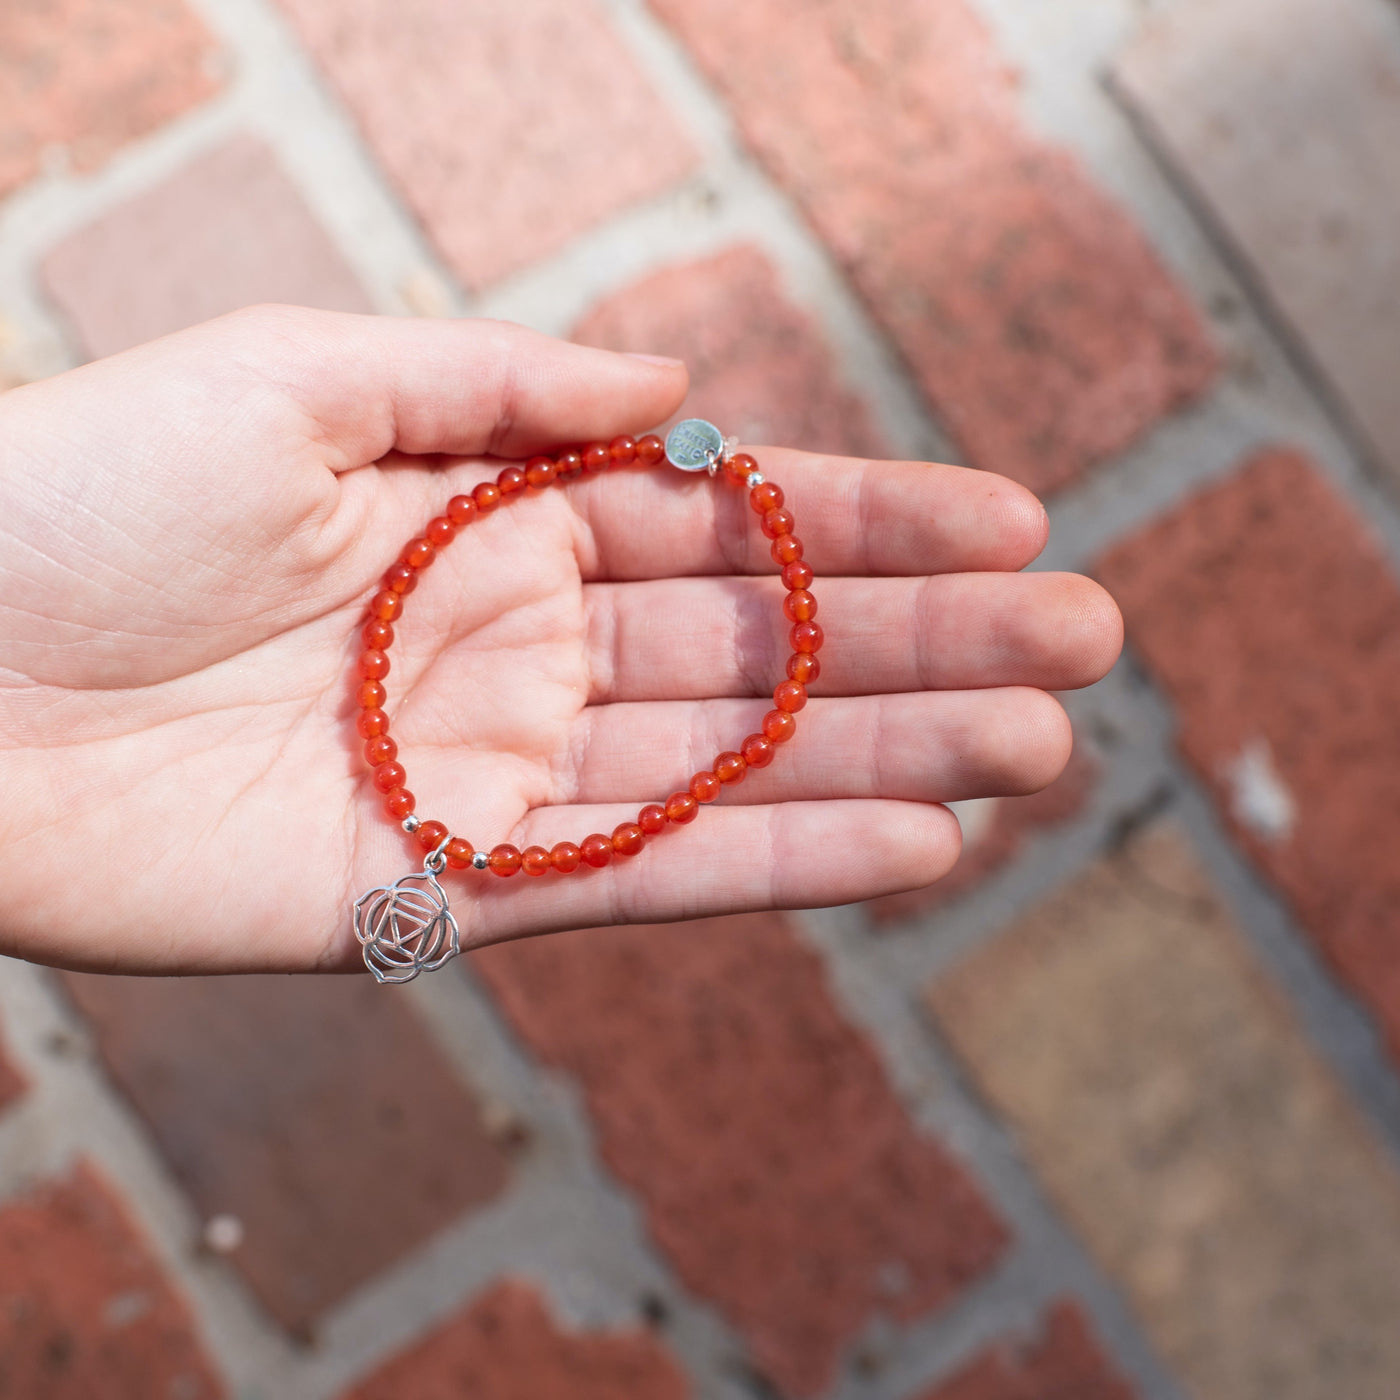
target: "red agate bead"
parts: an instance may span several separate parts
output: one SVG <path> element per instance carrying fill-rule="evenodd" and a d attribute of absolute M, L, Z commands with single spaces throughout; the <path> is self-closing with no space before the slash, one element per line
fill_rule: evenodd
<path fill-rule="evenodd" d="M 721 785 L 719 779 L 713 772 L 705 771 L 696 774 L 692 777 L 689 787 L 692 796 L 698 803 L 708 803 L 717 799 L 721 790 Z"/>
<path fill-rule="evenodd" d="M 391 624 L 372 617 L 364 626 L 361 635 L 364 646 L 368 649 L 387 650 L 394 638 L 394 632 Z"/>
<path fill-rule="evenodd" d="M 498 473 L 497 485 L 502 497 L 506 497 L 517 494 L 524 490 L 527 483 L 525 472 L 519 467 L 511 466 L 503 469 Z"/>
<path fill-rule="evenodd" d="M 786 670 L 789 678 L 806 686 L 817 679 L 820 673 L 820 664 L 816 656 L 810 653 L 794 653 L 788 660 Z"/>
<path fill-rule="evenodd" d="M 672 793 L 664 805 L 667 820 L 673 824 L 682 825 L 687 824 L 694 819 L 698 812 L 698 801 L 690 791 Z"/>
<path fill-rule="evenodd" d="M 527 847 L 521 854 L 521 868 L 527 875 L 537 877 L 546 874 L 551 868 L 551 853 L 542 847 L 536 845 Z"/>
<path fill-rule="evenodd" d="M 449 500 L 446 511 L 448 518 L 459 528 L 468 524 L 477 516 L 477 510 L 476 503 L 470 495 L 456 495 Z"/>
<path fill-rule="evenodd" d="M 387 735 L 381 735 L 367 740 L 364 746 L 364 754 L 367 762 L 374 767 L 390 762 L 397 757 L 397 743 Z"/>
<path fill-rule="evenodd" d="M 412 592 L 418 581 L 418 571 L 407 563 L 399 562 L 387 569 L 382 581 L 383 587 L 389 591 L 402 596 Z"/>
<path fill-rule="evenodd" d="M 581 855 L 583 862 L 594 868 L 602 868 L 610 863 L 613 853 L 613 847 L 609 838 L 599 833 L 594 833 L 585 837 L 580 846 Z"/>
<path fill-rule="evenodd" d="M 742 753 L 729 751 L 719 754 L 714 763 L 714 775 L 722 785 L 731 785 L 743 780 L 747 766 Z"/>
<path fill-rule="evenodd" d="M 521 867 L 521 852 L 511 844 L 503 843 L 493 848 L 488 856 L 489 868 L 493 873 L 504 878 L 517 874 Z"/>
<path fill-rule="evenodd" d="M 612 439 L 609 445 L 609 453 L 612 465 L 616 467 L 623 467 L 631 464 L 635 461 L 637 453 L 637 443 L 631 436 L 621 435 Z"/>
<path fill-rule="evenodd" d="M 665 808 L 659 804 L 648 804 L 642 808 L 637 817 L 637 823 L 645 834 L 649 836 L 658 834 L 665 829 L 668 820 Z"/>
<path fill-rule="evenodd" d="M 749 768 L 764 768 L 772 762 L 776 752 L 774 742 L 764 735 L 755 733 L 746 737 L 741 746 L 742 755 Z"/>
<path fill-rule="evenodd" d="M 636 460 L 644 466 L 653 466 L 657 464 L 663 459 L 665 452 L 664 443 L 660 437 L 654 434 L 647 434 L 636 441 Z"/>
<path fill-rule="evenodd" d="M 445 825 L 437 821 L 427 821 L 420 824 L 415 834 L 418 845 L 425 851 L 430 852 L 434 851 L 447 839 L 449 834 Z"/>
<path fill-rule="evenodd" d="M 579 846 L 571 842 L 562 841 L 555 844 L 549 851 L 551 864 L 554 869 L 562 873 L 570 873 L 576 870 L 581 862 L 582 854 Z"/>
<path fill-rule="evenodd" d="M 614 830 L 610 839 L 615 853 L 628 856 L 637 854 L 643 849 L 645 842 L 645 834 L 638 823 L 629 822 L 620 824 Z"/>
<path fill-rule="evenodd" d="M 456 527 L 450 518 L 444 515 L 432 518 L 425 529 L 425 538 L 429 540 L 435 548 L 441 548 L 451 543 L 456 535 Z"/>
<path fill-rule="evenodd" d="M 787 680 L 775 687 L 773 694 L 774 705 L 778 710 L 793 713 L 800 711 L 806 704 L 807 698 L 805 687 L 799 681 Z"/>
<path fill-rule="evenodd" d="M 556 477 L 557 470 L 555 462 L 550 457 L 541 456 L 530 459 L 525 466 L 526 481 L 531 488 L 542 489 L 552 484 Z"/>
<path fill-rule="evenodd" d="M 387 794 L 402 786 L 406 778 L 404 767 L 395 761 L 381 764 L 373 770 L 372 779 L 374 786 L 382 793 Z"/>
<path fill-rule="evenodd" d="M 587 445 L 581 454 L 585 473 L 593 474 L 607 470 L 612 460 L 608 445 L 599 442 Z"/>
<path fill-rule="evenodd" d="M 783 608 L 784 616 L 791 622 L 805 622 L 813 620 L 816 616 L 818 605 L 815 596 L 804 587 L 790 592 L 784 597 Z"/>
<path fill-rule="evenodd" d="M 361 737 L 368 740 L 388 732 L 389 725 L 388 716 L 381 708 L 362 709 L 357 720 L 357 731 Z"/>

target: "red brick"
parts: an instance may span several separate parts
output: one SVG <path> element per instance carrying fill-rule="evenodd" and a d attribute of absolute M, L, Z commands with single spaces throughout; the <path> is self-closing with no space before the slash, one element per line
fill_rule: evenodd
<path fill-rule="evenodd" d="M 1114 1372 L 1099 1350 L 1079 1306 L 1063 1302 L 1052 1309 L 1045 1319 L 1043 1335 L 1033 1341 L 1019 1339 L 1006 1341 L 982 1355 L 948 1381 L 927 1393 L 923 1400 L 1133 1400 L 1133 1392 Z"/>
<path fill-rule="evenodd" d="M 81 1165 L 62 1180 L 49 1182 L 0 1208 L 0 1396 L 8 1400 L 161 1400 L 211 1400 L 225 1394 L 199 1341 L 185 1305 L 166 1280 L 116 1197 L 93 1171 Z"/>
<path fill-rule="evenodd" d="M 100 357 L 254 302 L 279 301 L 346 311 L 369 312 L 371 304 L 345 261 L 262 142 L 241 135 L 59 243 L 44 260 L 41 273 L 47 292 L 70 319 L 90 355 Z"/>
<path fill-rule="evenodd" d="M 1038 141 L 1020 124 L 1012 76 L 1000 61 L 982 23 L 962 0 L 831 0 L 795 24 L 785 0 L 651 0 L 731 103 L 743 133 L 780 182 L 792 192 L 906 356 L 929 398 L 971 464 L 1005 473 L 1043 491 L 1073 480 L 1089 463 L 1126 445 L 1170 408 L 1201 391 L 1213 377 L 1217 360 L 1199 318 L 1129 219 L 1097 190 L 1071 157 Z"/>
<path fill-rule="evenodd" d="M 490 1199 L 504 1184 L 504 1167 L 471 1102 L 404 1003 L 367 979 L 258 977 L 170 980 L 67 975 L 65 980 L 80 1009 L 89 1017 L 112 1078 L 144 1117 L 174 1174 L 206 1217 L 231 1214 L 243 1223 L 244 1242 L 230 1257 L 277 1320 L 295 1332 L 464 1212 Z"/>
<path fill-rule="evenodd" d="M 393 1358 L 344 1397 L 353 1400 L 497 1400 L 684 1400 L 690 1393 L 686 1380 L 667 1352 L 649 1333 L 638 1331 L 585 1334 L 560 1330 L 534 1290 L 519 1281 L 501 1282 L 460 1316 L 408 1351 Z"/>
<path fill-rule="evenodd" d="M 216 86 L 209 72 L 214 45 L 207 32 L 181 0 L 8 0 L 0 9 L 0 196 L 37 175 L 46 149 L 66 146 L 72 166 L 83 172 L 97 167 L 121 146 L 149 132 L 210 95 Z"/>
<path fill-rule="evenodd" d="M 784 918 L 777 915 L 591 931 L 485 950 L 473 958 L 524 1038 L 544 1060 L 570 1071 L 582 1085 L 608 1165 L 641 1198 L 652 1233 L 686 1284 L 718 1307 L 743 1334 L 760 1369 L 786 1394 L 811 1395 L 829 1382 L 839 1351 L 877 1309 L 906 1320 L 941 1306 L 990 1264 L 1004 1244 L 1004 1231 L 970 1180 L 936 1143 L 917 1133 L 868 1044 L 835 1006 L 819 959 L 801 944 Z"/>
<path fill-rule="evenodd" d="M 877 926 L 912 919 L 936 910 L 970 892 L 1018 856 L 1027 841 L 1043 828 L 1055 826 L 1080 814 L 1089 799 L 1098 773 L 1098 765 L 1077 746 L 1062 774 L 1042 792 L 1026 796 L 977 800 L 991 803 L 991 811 L 973 821 L 964 818 L 964 849 L 954 869 L 936 884 L 919 889 L 883 896 L 868 902 L 866 907 Z"/>
<path fill-rule="evenodd" d="M 384 168 L 451 266 L 475 288 L 540 259 L 610 214 L 671 187 L 692 168 L 696 155 L 667 108 L 617 37 L 595 0 L 483 0 L 467 6 L 450 0 L 282 0 L 317 60 L 341 93 Z"/>
<path fill-rule="evenodd" d="M 1400 729 L 1394 720 L 1400 688 L 1400 587 L 1370 529 L 1301 454 L 1274 449 L 1118 545 L 1097 570 L 1123 608 L 1133 649 L 1176 702 L 1180 749 L 1212 793 L 1240 843 L 1290 900 L 1300 919 L 1346 981 L 1378 1017 L 1393 1054 L 1400 1059 Z"/>
<path fill-rule="evenodd" d="M 1177 171 L 1194 186 L 1289 326 L 1325 373 L 1353 421 L 1400 484 L 1400 395 L 1395 392 L 1395 365 L 1400 362 L 1400 304 L 1394 296 L 1375 293 L 1395 280 L 1395 232 L 1400 214 L 1400 13 L 1382 0 L 1186 0 L 1153 15 L 1115 67 L 1117 83 Z"/>
<path fill-rule="evenodd" d="M 3 1052 L 3 1044 L 0 1044 L 0 1110 L 24 1093 L 26 1082 L 17 1069 L 8 1061 Z"/>
<path fill-rule="evenodd" d="M 828 348 L 809 317 L 785 298 L 774 265 L 756 248 L 740 245 L 703 260 L 657 271 L 604 300 L 574 329 L 573 340 L 610 349 L 667 354 L 686 360 L 692 380 L 684 415 L 710 418 L 747 443 L 782 444 L 845 455 L 884 456 L 888 452 L 861 399 L 841 382 Z"/>
<path fill-rule="evenodd" d="M 1400 1178 L 1392 1159 L 1321 1059 L 1179 830 L 1157 824 L 1130 837 L 936 979 L 929 1001 L 982 1098 L 1014 1134 L 1018 1150 L 1103 1271 L 1122 1288 L 1153 1349 L 1178 1379 L 1181 1395 L 1236 1400 L 1394 1400 L 1400 1359 Z"/>

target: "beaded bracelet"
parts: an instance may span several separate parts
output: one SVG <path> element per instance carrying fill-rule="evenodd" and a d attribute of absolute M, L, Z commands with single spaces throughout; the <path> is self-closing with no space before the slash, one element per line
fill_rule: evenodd
<path fill-rule="evenodd" d="M 795 715 L 807 703 L 806 685 L 818 677 L 823 633 L 816 621 L 817 603 L 809 588 L 814 578 L 780 487 L 765 480 L 753 456 L 737 452 L 712 423 L 692 418 L 674 426 L 664 442 L 652 433 L 635 440 L 627 436 L 502 468 L 494 483 L 484 481 L 468 495 L 456 495 L 390 567 L 370 602 L 358 667 L 358 726 L 375 789 L 383 796 L 385 808 L 426 853 L 422 870 L 367 892 L 354 904 L 354 930 L 369 970 L 380 983 L 402 983 L 440 967 L 459 952 L 459 929 L 437 877 L 447 868 L 493 872 L 497 876 L 565 874 L 609 865 L 615 856 L 632 857 L 670 826 L 685 826 L 726 787 L 740 782 L 749 768 L 765 768 L 796 731 Z M 462 528 L 511 500 L 612 469 L 654 466 L 664 458 L 682 471 L 703 472 L 746 487 L 787 591 L 783 604 L 793 653 L 759 729 L 664 801 L 643 806 L 635 820 L 618 825 L 610 836 L 594 832 L 578 843 L 563 840 L 551 847 L 502 844 L 485 853 L 437 821 L 419 819 L 384 707 L 393 627 L 420 575 Z"/>

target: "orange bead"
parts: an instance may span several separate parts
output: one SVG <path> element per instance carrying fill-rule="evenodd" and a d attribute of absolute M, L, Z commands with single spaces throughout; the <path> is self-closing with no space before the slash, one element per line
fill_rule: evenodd
<path fill-rule="evenodd" d="M 436 549 L 431 540 L 424 537 L 410 542 L 405 548 L 401 557 L 403 563 L 416 570 L 420 570 L 429 567 L 435 559 Z"/>
<path fill-rule="evenodd" d="M 689 791 L 696 801 L 700 803 L 708 803 L 713 801 L 720 795 L 721 785 L 714 772 L 705 771 L 694 775 L 689 785 Z"/>
<path fill-rule="evenodd" d="M 494 482 L 482 482 L 475 487 L 471 493 L 478 510 L 482 514 L 488 513 L 497 507 L 501 499 L 501 490 Z"/>
<path fill-rule="evenodd" d="M 645 835 L 640 825 L 636 823 L 627 822 L 617 825 L 612 834 L 611 841 L 614 851 L 621 855 L 629 856 L 637 854 L 642 850 L 645 844 Z"/>
<path fill-rule="evenodd" d="M 785 499 L 783 491 L 773 482 L 765 481 L 751 489 L 749 499 L 752 509 L 761 516 L 772 510 L 782 507 Z"/>
<path fill-rule="evenodd" d="M 788 677 L 806 686 L 817 679 L 820 674 L 820 664 L 816 656 L 809 653 L 795 653 L 789 657 L 786 668 Z"/>
<path fill-rule="evenodd" d="M 503 878 L 517 874 L 521 867 L 521 852 L 511 844 L 500 844 L 492 849 L 489 855 L 489 867 L 494 874 Z"/>
<path fill-rule="evenodd" d="M 717 756 L 714 762 L 714 774 L 721 784 L 726 785 L 735 784 L 743 780 L 747 766 L 742 754 L 731 751 L 727 751 Z"/>
<path fill-rule="evenodd" d="M 664 807 L 659 804 L 648 804 L 642 808 L 638 815 L 637 823 L 646 835 L 650 836 L 655 835 L 664 830 L 667 823 L 667 815 Z"/>
<path fill-rule="evenodd" d="M 611 463 L 611 455 L 608 446 L 600 442 L 587 445 L 581 454 L 585 473 L 592 474 L 607 470 Z"/>
<path fill-rule="evenodd" d="M 820 625 L 812 621 L 795 623 L 790 630 L 789 639 L 794 652 L 811 654 L 820 650 L 824 642 L 824 633 Z"/>
<path fill-rule="evenodd" d="M 600 868 L 607 866 L 612 859 L 613 847 L 609 838 L 599 833 L 594 833 L 584 838 L 580 846 L 581 855 L 584 862 L 593 867 Z"/>
<path fill-rule="evenodd" d="M 776 508 L 765 512 L 761 519 L 761 529 L 763 534 L 770 539 L 789 533 L 793 530 L 795 522 L 792 512 L 784 508 Z"/>
<path fill-rule="evenodd" d="M 809 588 L 813 580 L 813 569 L 804 561 L 798 560 L 793 562 L 785 564 L 781 572 L 781 576 L 784 586 L 790 590 L 805 590 Z"/>
<path fill-rule="evenodd" d="M 374 786 L 382 793 L 387 794 L 402 786 L 406 778 L 406 773 L 402 766 L 396 762 L 388 762 L 377 767 L 373 770 L 372 779 Z"/>
<path fill-rule="evenodd" d="M 394 640 L 394 632 L 391 625 L 377 618 L 373 618 L 365 624 L 361 634 L 364 645 L 368 649 L 387 650 Z"/>
<path fill-rule="evenodd" d="M 392 622 L 398 617 L 402 609 L 402 600 L 398 594 L 385 589 L 380 591 L 373 596 L 369 605 L 372 616 L 381 621 Z"/>
<path fill-rule="evenodd" d="M 367 679 L 381 680 L 389 673 L 390 667 L 389 657 L 382 651 L 371 649 L 361 653 L 358 664 L 360 674 Z"/>
<path fill-rule="evenodd" d="M 440 548 L 452 542 L 456 535 L 456 527 L 449 517 L 445 516 L 433 517 L 425 528 L 424 535 L 436 548 Z"/>
<path fill-rule="evenodd" d="M 550 852 L 541 846 L 534 845 L 526 848 L 521 854 L 521 868 L 527 875 L 537 877 L 546 874 L 551 868 L 551 859 Z"/>
<path fill-rule="evenodd" d="M 665 452 L 663 440 L 655 434 L 647 434 L 636 441 L 636 459 L 641 465 L 649 467 L 657 464 L 663 459 Z"/>
<path fill-rule="evenodd" d="M 806 689 L 801 683 L 791 680 L 780 682 L 773 692 L 774 705 L 778 710 L 790 713 L 796 713 L 804 707 L 807 701 Z"/>
<path fill-rule="evenodd" d="M 517 466 L 512 465 L 502 469 L 498 474 L 497 485 L 502 497 L 514 495 L 523 491 L 527 483 L 527 479 L 524 470 Z"/>
<path fill-rule="evenodd" d="M 805 589 L 798 589 L 790 592 L 784 597 L 783 608 L 784 616 L 791 622 L 808 622 L 814 619 L 818 610 L 817 600 L 812 593 Z"/>
<path fill-rule="evenodd" d="M 360 685 L 357 692 L 358 705 L 362 709 L 382 709 L 387 697 L 387 693 L 382 683 L 372 680 L 364 680 Z"/>
<path fill-rule="evenodd" d="M 401 561 L 387 569 L 382 581 L 383 588 L 401 596 L 411 593 L 418 583 L 418 571 Z"/>
<path fill-rule="evenodd" d="M 393 739 L 386 735 L 380 735 L 367 740 L 364 746 L 364 755 L 370 766 L 378 766 L 391 761 L 397 757 L 397 745 Z"/>
<path fill-rule="evenodd" d="M 801 560 L 803 555 L 803 543 L 798 537 L 792 534 L 785 534 L 774 539 L 770 548 L 771 555 L 775 562 L 784 565 Z"/>
<path fill-rule="evenodd" d="M 567 482 L 577 479 L 583 473 L 583 463 L 581 455 L 574 451 L 568 451 L 559 455 L 557 461 L 556 480 L 560 482 Z"/>
<path fill-rule="evenodd" d="M 634 463 L 636 456 L 636 441 L 629 435 L 620 435 L 612 440 L 609 445 L 609 453 L 613 467 L 624 467 Z"/>
<path fill-rule="evenodd" d="M 471 864 L 474 848 L 464 838 L 454 837 L 448 841 L 443 853 L 449 866 L 454 869 L 465 869 Z"/>
<path fill-rule="evenodd" d="M 389 720 L 387 714 L 380 708 L 362 709 L 357 720 L 357 731 L 363 739 L 371 739 L 387 733 L 389 728 Z"/>
<path fill-rule="evenodd" d="M 698 812 L 698 802 L 689 791 L 672 793 L 664 805 L 667 820 L 674 824 L 683 825 L 693 821 Z"/>
<path fill-rule="evenodd" d="M 775 744 L 787 742 L 796 734 L 796 722 L 794 716 L 790 713 L 775 709 L 766 714 L 761 726 L 765 736 Z"/>
<path fill-rule="evenodd" d="M 450 498 L 445 512 L 454 525 L 460 528 L 472 522 L 477 514 L 477 508 L 474 500 L 468 495 L 460 494 Z"/>
<path fill-rule="evenodd" d="M 385 805 L 390 816 L 397 820 L 401 821 L 413 812 L 415 804 L 415 799 L 412 793 L 400 788 L 387 795 Z"/>
<path fill-rule="evenodd" d="M 427 852 L 435 851 L 447 838 L 449 834 L 445 825 L 437 821 L 431 820 L 422 823 L 415 833 L 415 838 L 421 849 Z"/>
<path fill-rule="evenodd" d="M 545 456 L 538 456 L 530 459 L 526 464 L 525 471 L 527 484 L 533 488 L 542 489 L 552 484 L 555 480 L 557 468 L 553 459 Z"/>
<path fill-rule="evenodd" d="M 773 742 L 763 734 L 751 734 L 744 739 L 740 749 L 749 768 L 763 768 L 771 764 L 776 752 Z"/>
<path fill-rule="evenodd" d="M 726 475 L 732 480 L 740 484 L 745 484 L 748 474 L 760 470 L 757 461 L 750 455 L 746 453 L 735 453 L 726 462 L 724 468 Z"/>
<path fill-rule="evenodd" d="M 571 873 L 577 869 L 582 858 L 579 846 L 571 842 L 561 841 L 553 846 L 550 850 L 550 860 L 554 869 L 562 873 Z"/>

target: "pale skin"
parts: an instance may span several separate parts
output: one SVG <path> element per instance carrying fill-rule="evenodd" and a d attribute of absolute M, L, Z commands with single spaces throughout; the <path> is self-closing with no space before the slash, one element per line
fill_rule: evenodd
<path fill-rule="evenodd" d="M 450 498 L 534 450 L 643 430 L 674 414 L 687 393 L 684 366 L 571 346 L 500 322 L 396 320 L 258 307 L 0 396 L 0 953 L 59 966 L 141 974 L 362 968 L 348 913 L 358 894 L 421 867 L 422 851 L 385 815 L 361 755 L 352 682 L 366 602 L 383 570 Z M 467 948 L 564 929 L 849 902 L 935 882 L 956 862 L 961 834 L 946 801 L 1035 791 L 1055 779 L 1070 755 L 1070 724 L 1052 694 L 1099 680 L 1121 647 L 1119 613 L 1099 586 L 1077 575 L 1021 572 L 1045 545 L 1041 504 L 1007 479 L 947 466 L 850 460 L 745 444 L 786 492 L 813 567 L 827 646 L 795 740 L 687 825 L 602 870 L 506 879 L 468 870 L 443 876 Z M 631 818 L 757 729 L 787 655 L 776 569 L 741 491 L 665 468 L 619 471 L 517 501 L 463 531 L 424 575 L 395 628 L 388 707 L 418 810 L 480 847 L 573 841 Z"/>

